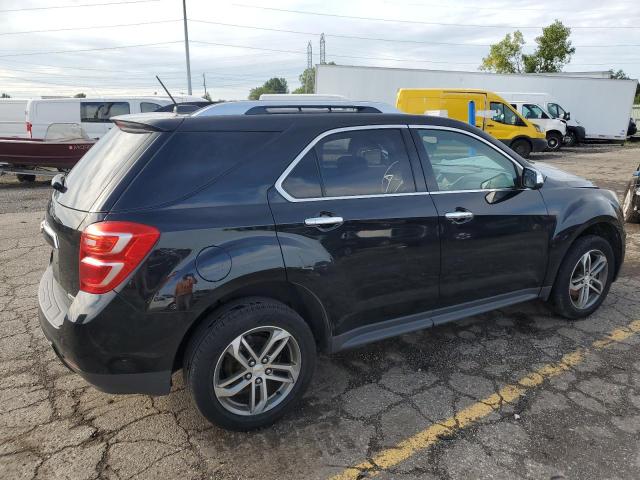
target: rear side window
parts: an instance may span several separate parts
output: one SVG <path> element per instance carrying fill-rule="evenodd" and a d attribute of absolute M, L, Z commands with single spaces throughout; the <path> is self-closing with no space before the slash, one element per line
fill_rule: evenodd
<path fill-rule="evenodd" d="M 135 160 L 151 140 L 153 133 L 128 133 L 114 127 L 105 135 L 84 155 L 67 176 L 65 183 L 67 189 L 65 193 L 55 192 L 56 198 L 60 204 L 79 210 L 89 211 L 95 202 L 111 181 L 117 180 L 124 172 L 130 163 Z"/>
<path fill-rule="evenodd" d="M 149 102 L 141 102 L 140 105 L 140 109 L 141 113 L 153 112 L 160 108 L 160 105 L 155 103 Z"/>
<path fill-rule="evenodd" d="M 176 132 L 148 163 L 124 193 L 118 203 L 117 208 L 145 208 L 171 202 L 189 195 L 217 178 L 242 161 L 250 158 L 268 142 L 280 134 L 276 132 Z"/>
<path fill-rule="evenodd" d="M 313 178 L 312 160 L 316 160 L 319 173 L 323 197 L 335 197 L 390 194 L 416 192 L 415 182 L 409 159 L 401 132 L 395 129 L 364 129 L 347 131 L 329 135 L 319 141 L 309 153 L 300 162 L 283 183 L 283 188 L 292 196 L 298 198 L 310 198 L 310 187 L 304 191 L 304 197 L 297 195 L 287 187 L 301 188 L 299 177 L 302 172 L 306 172 L 308 184 L 318 184 Z M 288 180 L 295 173 L 295 178 Z"/>
<path fill-rule="evenodd" d="M 305 156 L 294 168 L 283 183 L 283 188 L 291 195 L 296 198 L 318 198 L 322 196 L 322 192 L 318 168 L 314 151 L 310 150 Z"/>
<path fill-rule="evenodd" d="M 82 122 L 105 123 L 109 122 L 109 118 L 119 115 L 130 114 L 130 106 L 128 102 L 81 102 L 80 106 Z"/>

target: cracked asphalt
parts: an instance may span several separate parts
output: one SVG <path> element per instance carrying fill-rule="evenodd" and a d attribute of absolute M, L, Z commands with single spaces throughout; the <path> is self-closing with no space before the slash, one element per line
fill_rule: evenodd
<path fill-rule="evenodd" d="M 585 349 L 611 332 L 640 319 L 640 227 L 628 224 L 626 265 L 601 309 L 585 321 L 570 322 L 554 316 L 541 302 L 531 302 L 320 359 L 311 389 L 300 406 L 272 428 L 250 433 L 226 432 L 208 424 L 193 408 L 178 372 L 170 396 L 112 396 L 99 392 L 68 371 L 57 359 L 39 329 L 37 317 L 37 286 L 50 252 L 37 230 L 49 193 L 46 181 L 26 186 L 4 176 L 0 180 L 0 477 L 10 479 L 126 479 L 130 478 L 231 479 L 322 479 L 350 472 L 348 478 L 413 479 L 513 479 L 640 479 L 640 329 L 635 330 L 534 386 L 512 401 L 501 401 L 487 414 L 454 429 L 399 461 L 383 465 L 375 463 L 380 452 L 403 452 L 402 442 L 451 417 L 462 425 L 459 415 L 532 372 L 579 349 Z M 537 157 L 616 191 L 621 197 L 630 174 L 640 161 L 640 144 L 628 147 L 601 146 L 574 149 Z M 360 471 L 353 466 L 373 461 L 373 468 Z"/>

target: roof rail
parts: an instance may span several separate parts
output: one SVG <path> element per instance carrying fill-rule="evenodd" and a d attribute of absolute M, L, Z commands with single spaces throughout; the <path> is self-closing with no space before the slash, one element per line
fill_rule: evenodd
<path fill-rule="evenodd" d="M 305 99 L 293 100 L 287 99 L 277 101 L 267 100 L 226 102 L 213 105 L 194 112 L 193 116 L 244 115 L 279 114 L 296 114 L 301 113 L 308 114 L 335 113 L 402 113 L 386 103 L 343 100 L 315 100 Z"/>
<path fill-rule="evenodd" d="M 270 105 L 256 106 L 249 109 L 245 112 L 245 115 L 272 114 L 303 113 L 383 113 L 381 110 L 373 106 L 355 105 L 330 105 L 314 104 L 312 105 Z"/>

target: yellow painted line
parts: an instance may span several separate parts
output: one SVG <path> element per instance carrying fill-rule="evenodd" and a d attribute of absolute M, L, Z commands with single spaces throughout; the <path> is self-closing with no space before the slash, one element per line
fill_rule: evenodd
<path fill-rule="evenodd" d="M 371 461 L 366 461 L 346 469 L 329 480 L 354 480 L 362 476 L 369 479 L 385 470 L 395 466 L 437 443 L 441 438 L 452 434 L 500 409 L 503 404 L 514 402 L 524 395 L 526 391 L 542 384 L 545 380 L 555 377 L 576 366 L 583 362 L 587 354 L 593 350 L 601 350 L 623 341 L 640 332 L 640 321 L 634 321 L 627 325 L 609 332 L 606 336 L 593 342 L 590 348 L 581 348 L 565 355 L 557 362 L 546 364 L 523 377 L 513 384 L 505 386 L 495 393 L 461 410 L 450 417 L 432 425 L 399 443 L 394 447 L 384 450 L 373 457 Z"/>

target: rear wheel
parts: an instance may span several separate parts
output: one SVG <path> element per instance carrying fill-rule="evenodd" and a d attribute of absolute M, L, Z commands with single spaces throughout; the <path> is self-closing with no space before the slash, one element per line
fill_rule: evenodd
<path fill-rule="evenodd" d="M 623 202 L 622 206 L 623 214 L 625 222 L 632 223 L 640 223 L 640 213 L 637 209 L 635 203 L 636 199 L 634 198 L 635 194 L 636 186 L 631 183 L 627 188 L 625 193 Z"/>
<path fill-rule="evenodd" d="M 251 298 L 232 303 L 221 310 L 196 333 L 185 353 L 184 366 L 185 382 L 199 411 L 211 422 L 232 430 L 249 430 L 270 425 L 287 412 L 302 396 L 309 384 L 314 370 L 316 353 L 314 338 L 306 322 L 294 311 L 285 305 L 268 299 Z"/>
<path fill-rule="evenodd" d="M 550 299 L 555 311 L 566 318 L 573 319 L 583 318 L 594 312 L 601 304 L 607 296 L 614 275 L 615 261 L 613 251 L 610 245 L 604 238 L 593 235 L 588 235 L 577 240 L 568 251 L 559 269 Z"/>
<path fill-rule="evenodd" d="M 523 158 L 529 158 L 532 148 L 530 143 L 526 140 L 522 139 L 518 139 L 512 143 L 511 148 Z"/>
<path fill-rule="evenodd" d="M 35 175 L 25 174 L 17 174 L 16 176 L 19 182 L 24 183 L 30 183 L 35 182 L 36 178 L 36 176 Z"/>
<path fill-rule="evenodd" d="M 547 137 L 548 151 L 557 151 L 561 149 L 563 139 L 562 135 L 558 132 L 548 132 Z"/>

